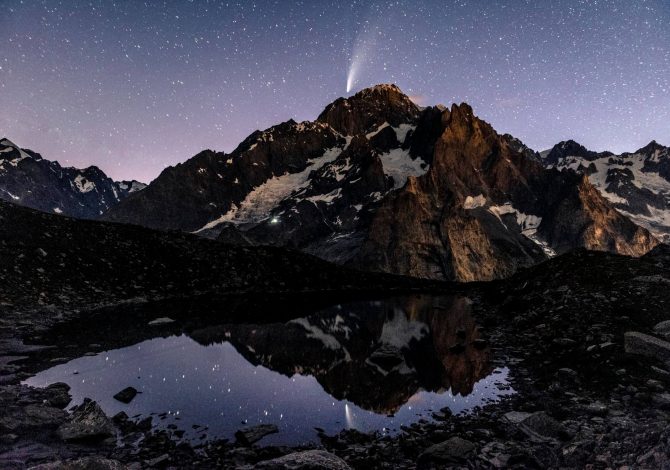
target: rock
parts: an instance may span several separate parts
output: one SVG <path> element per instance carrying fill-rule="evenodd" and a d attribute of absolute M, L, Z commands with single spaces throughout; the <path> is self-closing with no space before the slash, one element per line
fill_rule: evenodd
<path fill-rule="evenodd" d="M 569 338 L 557 338 L 552 341 L 553 345 L 554 344 L 565 347 L 574 346 L 577 342 Z"/>
<path fill-rule="evenodd" d="M 64 422 L 68 416 L 66 412 L 58 408 L 42 404 L 31 404 L 17 409 L 5 409 L 0 415 L 0 433 L 17 433 L 28 430 L 44 430 L 50 428 L 55 428 Z"/>
<path fill-rule="evenodd" d="M 146 466 L 149 467 L 153 467 L 158 465 L 169 460 L 169 455 L 167 454 L 163 454 L 155 458 L 148 460 L 145 461 Z"/>
<path fill-rule="evenodd" d="M 594 402 L 589 404 L 584 407 L 584 411 L 591 415 L 596 416 L 603 416 L 607 415 L 608 411 L 608 407 L 600 402 Z"/>
<path fill-rule="evenodd" d="M 99 440 L 115 435 L 115 429 L 110 419 L 104 413 L 97 403 L 86 398 L 83 403 L 75 409 L 68 421 L 59 427 L 57 433 L 60 438 L 65 441 Z"/>
<path fill-rule="evenodd" d="M 497 442 L 490 442 L 483 447 L 479 453 L 478 457 L 488 463 L 492 467 L 498 469 L 508 467 L 508 461 L 510 457 L 508 450 L 504 444 Z"/>
<path fill-rule="evenodd" d="M 153 421 L 151 416 L 149 416 L 137 422 L 137 428 L 142 431 L 149 431 L 152 427 L 152 421 Z"/>
<path fill-rule="evenodd" d="M 279 431 L 277 426 L 272 424 L 264 424 L 241 429 L 236 432 L 235 436 L 238 442 L 243 445 L 249 446 L 259 441 L 264 437 L 271 434 L 278 433 Z"/>
<path fill-rule="evenodd" d="M 134 399 L 138 392 L 135 388 L 131 387 L 127 387 L 122 390 L 113 396 L 113 398 L 125 404 L 130 403 Z"/>
<path fill-rule="evenodd" d="M 433 445 L 424 451 L 419 457 L 418 466 L 423 467 L 435 463 L 462 463 L 469 457 L 473 455 L 476 448 L 474 443 L 456 436 L 441 443 Z"/>
<path fill-rule="evenodd" d="M 70 403 L 71 399 L 69 392 L 70 386 L 62 382 L 58 382 L 50 385 L 44 389 L 50 394 L 47 400 L 53 406 L 58 408 L 63 409 Z"/>
<path fill-rule="evenodd" d="M 666 339 L 670 339 L 670 320 L 666 320 L 655 325 L 653 329 L 655 333 L 665 338 Z"/>
<path fill-rule="evenodd" d="M 126 466 L 117 461 L 99 457 L 85 457 L 76 460 L 62 461 L 57 461 L 38 465 L 30 468 L 30 470 L 123 470 L 127 468 Z"/>
<path fill-rule="evenodd" d="M 658 393 L 652 395 L 652 401 L 655 407 L 666 410 L 670 410 L 670 393 Z"/>
<path fill-rule="evenodd" d="M 557 421 L 544 412 L 537 412 L 532 414 L 528 417 L 521 421 L 519 426 L 521 430 L 534 440 L 541 442 L 545 441 L 548 439 L 559 439 L 563 440 L 568 437 L 566 429 Z"/>
<path fill-rule="evenodd" d="M 662 361 L 670 361 L 670 342 L 639 332 L 626 332 L 624 336 L 625 350 L 628 353 L 643 355 L 644 356 L 656 358 Z"/>
<path fill-rule="evenodd" d="M 577 372 L 572 369 L 568 368 L 562 368 L 557 371 L 557 376 L 559 380 L 563 383 L 571 383 L 577 381 Z"/>
<path fill-rule="evenodd" d="M 511 412 L 505 413 L 503 417 L 508 421 L 513 424 L 518 424 L 520 423 L 526 419 L 531 416 L 531 413 L 515 411 L 509 411 Z"/>
<path fill-rule="evenodd" d="M 322 450 L 307 450 L 309 451 L 296 452 L 277 458 L 270 460 L 262 461 L 256 464 L 254 468 L 266 470 L 318 470 L 322 469 L 327 470 L 350 470 L 351 468 L 344 460 L 329 452 Z"/>
<path fill-rule="evenodd" d="M 168 324 L 175 322 L 176 321 L 168 317 L 159 317 L 149 322 L 148 325 L 152 326 L 156 326 Z"/>

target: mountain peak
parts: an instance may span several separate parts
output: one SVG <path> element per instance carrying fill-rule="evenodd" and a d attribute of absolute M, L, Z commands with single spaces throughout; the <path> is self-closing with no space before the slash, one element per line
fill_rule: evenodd
<path fill-rule="evenodd" d="M 380 84 L 362 90 L 349 98 L 339 98 L 327 106 L 317 119 L 317 121 L 326 123 L 341 134 L 348 135 L 367 134 L 386 122 L 394 128 L 402 124 L 415 122 L 420 112 L 419 108 L 395 84 Z"/>
<path fill-rule="evenodd" d="M 377 84 L 373 86 L 360 90 L 356 95 L 362 94 L 379 93 L 394 93 L 405 94 L 401 90 L 396 84 L 388 83 L 383 83 L 381 84 Z"/>
<path fill-rule="evenodd" d="M 568 141 L 563 141 L 554 146 L 545 158 L 545 164 L 555 164 L 567 157 L 581 157 L 590 161 L 598 158 L 603 155 L 609 155 L 609 153 L 598 154 L 597 152 L 591 151 L 574 140 L 566 140 Z"/>
<path fill-rule="evenodd" d="M 638 154 L 650 155 L 658 151 L 662 151 L 668 148 L 660 144 L 656 140 L 652 140 L 650 143 L 633 153 Z"/>

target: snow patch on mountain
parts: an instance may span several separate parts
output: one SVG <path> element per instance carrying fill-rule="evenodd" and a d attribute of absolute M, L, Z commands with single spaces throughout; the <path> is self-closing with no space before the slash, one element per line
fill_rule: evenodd
<path fill-rule="evenodd" d="M 537 233 L 539 227 L 542 221 L 542 217 L 531 214 L 524 213 L 517 209 L 509 202 L 499 205 L 491 205 L 487 207 L 487 201 L 483 193 L 476 196 L 467 196 L 463 204 L 463 208 L 467 210 L 472 210 L 480 208 L 484 208 L 496 217 L 505 228 L 509 230 L 508 226 L 502 218 L 506 215 L 513 215 L 516 223 L 519 229 L 523 235 L 541 247 L 545 254 L 551 257 L 556 256 L 556 252 Z"/>
<path fill-rule="evenodd" d="M 0 144 L 6 148 L 0 149 L 0 153 L 8 153 L 13 151 L 17 151 L 20 156 L 17 158 L 10 160 L 10 165 L 17 166 L 19 162 L 27 158 L 31 158 L 29 154 L 27 153 L 21 148 L 8 139 L 4 139 L 0 140 Z"/>
<path fill-rule="evenodd" d="M 366 138 L 369 140 L 373 138 L 375 136 L 385 128 L 390 126 L 389 122 L 385 122 L 380 125 L 373 131 L 367 134 L 366 133 Z"/>
<path fill-rule="evenodd" d="M 420 158 L 412 158 L 409 151 L 401 148 L 397 148 L 381 155 L 380 156 L 385 174 L 392 177 L 394 182 L 394 190 L 403 187 L 410 176 L 418 177 L 424 174 L 428 171 L 429 165 Z"/>
<path fill-rule="evenodd" d="M 87 193 L 95 189 L 96 187 L 95 183 L 87 179 L 82 175 L 77 175 L 74 180 L 74 183 L 79 192 L 83 193 Z"/>
<path fill-rule="evenodd" d="M 235 205 L 226 213 L 195 231 L 197 233 L 214 228 L 223 223 L 230 222 L 237 224 L 248 223 L 257 223 L 268 218 L 272 210 L 277 206 L 279 202 L 305 187 L 309 184 L 309 176 L 311 172 L 336 159 L 346 147 L 333 147 L 325 151 L 322 156 L 312 159 L 309 164 L 303 171 L 275 176 L 251 191 L 239 205 Z"/>
<path fill-rule="evenodd" d="M 406 137 L 409 132 L 414 130 L 416 129 L 416 125 L 406 124 L 400 124 L 398 127 L 394 128 L 396 135 L 397 140 L 402 144 L 404 144 Z"/>

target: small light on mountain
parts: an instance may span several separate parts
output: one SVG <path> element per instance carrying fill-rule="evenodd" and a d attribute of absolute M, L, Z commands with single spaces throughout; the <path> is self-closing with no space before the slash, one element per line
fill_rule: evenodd
<path fill-rule="evenodd" d="M 276 216 L 274 217 L 270 220 L 270 223 L 275 224 L 279 223 L 280 220 L 279 217 Z"/>

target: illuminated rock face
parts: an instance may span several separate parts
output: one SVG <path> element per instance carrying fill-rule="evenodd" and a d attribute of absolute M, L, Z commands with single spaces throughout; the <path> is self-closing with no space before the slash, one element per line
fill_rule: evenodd
<path fill-rule="evenodd" d="M 469 281 L 501 278 L 551 257 L 580 247 L 635 256 L 642 255 L 658 243 L 646 229 L 636 226 L 582 176 L 572 171 L 561 172 L 544 167 L 542 158 L 510 135 L 500 135 L 487 123 L 478 118 L 468 104 L 419 108 L 394 85 L 379 85 L 330 103 L 315 122 L 287 122 L 263 131 L 254 132 L 230 154 L 205 151 L 185 163 L 165 170 L 149 187 L 108 211 L 104 219 L 166 229 L 178 229 L 236 244 L 288 246 L 337 263 L 364 269 L 434 279 Z"/>
<path fill-rule="evenodd" d="M 204 345 L 228 340 L 252 364 L 262 365 L 290 377 L 295 374 L 314 376 L 329 394 L 339 400 L 346 399 L 362 408 L 380 413 L 392 414 L 421 390 L 435 392 L 451 390 L 453 394 L 467 395 L 472 392 L 475 383 L 491 373 L 490 350 L 486 341 L 481 338 L 471 311 L 471 303 L 467 298 L 417 296 L 408 298 L 347 304 L 281 324 L 257 325 L 227 325 L 194 332 L 189 335 Z"/>
<path fill-rule="evenodd" d="M 437 279 L 486 280 L 508 276 L 521 267 L 532 265 L 549 256 L 566 252 L 578 247 L 637 256 L 644 254 L 658 243 L 648 231 L 637 226 L 613 208 L 584 177 L 572 172 L 546 171 L 540 162 L 507 137 L 498 135 L 489 124 L 477 118 L 466 103 L 441 112 L 442 133 L 436 141 L 430 170 L 424 175 L 408 179 L 408 185 L 386 197 L 373 218 L 361 251 L 359 265 L 379 270 Z"/>

